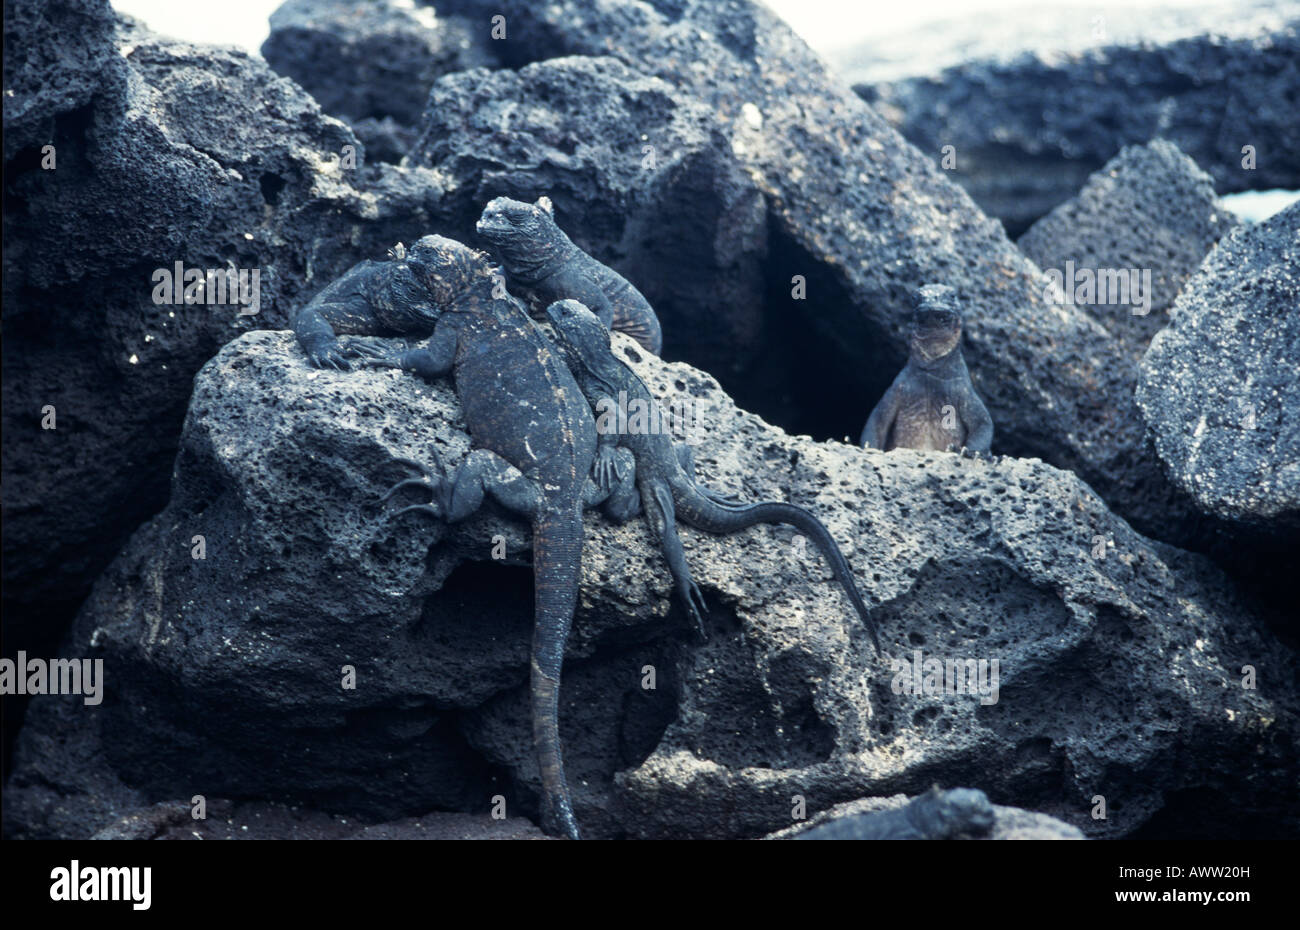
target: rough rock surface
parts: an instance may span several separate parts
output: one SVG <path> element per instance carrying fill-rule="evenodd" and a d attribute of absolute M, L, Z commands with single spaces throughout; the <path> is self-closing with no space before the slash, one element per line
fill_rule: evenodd
<path fill-rule="evenodd" d="M 970 838 L 984 840 L 1008 840 L 1031 839 L 1037 840 L 1084 839 L 1084 834 L 1077 828 L 1047 815 L 993 804 L 994 819 L 993 828 L 988 834 Z M 880 811 L 901 808 L 913 799 L 901 794 L 886 798 L 867 798 L 836 805 L 811 817 L 807 820 L 768 835 L 766 839 L 790 839 L 826 824 Z"/>
<path fill-rule="evenodd" d="M 1159 454 L 1175 480 L 1203 510 L 1249 538 L 1297 541 L 1300 533 L 1300 205 L 1293 205 L 1265 222 L 1240 229 L 1223 239 L 1183 290 L 1174 307 L 1171 325 L 1155 337 L 1142 362 L 1137 397 Z"/>
<path fill-rule="evenodd" d="M 1170 141 L 1155 140 L 1144 146 L 1129 146 L 1091 177 L 1077 196 L 1038 221 L 1017 241 L 1020 248 L 1044 270 L 1055 269 L 1065 278 L 1069 261 L 1076 275 L 1081 270 L 1131 270 L 1140 285 L 1143 273 L 1151 275 L 1145 305 L 1092 306 L 1093 315 L 1140 358 L 1153 335 L 1168 322 L 1168 311 L 1180 289 L 1220 238 L 1237 224 L 1236 218 L 1216 204 L 1213 181 Z"/>
<path fill-rule="evenodd" d="M 848 555 L 879 623 L 887 655 L 879 656 L 816 554 L 783 528 L 757 528 L 727 538 L 683 530 L 687 556 L 711 609 L 709 641 L 696 645 L 646 527 L 588 515 L 581 598 L 563 679 L 561 726 L 577 815 L 590 836 L 758 837 L 789 823 L 792 795 L 804 796 L 810 813 L 859 797 L 923 791 L 935 782 L 976 786 L 1001 803 L 1039 810 L 1098 835 L 1128 835 L 1161 810 L 1166 794 L 1198 798 L 1206 836 L 1296 829 L 1288 805 L 1296 779 L 1294 667 L 1208 561 L 1137 536 L 1076 477 L 1031 459 L 989 464 L 938 453 L 879 453 L 789 436 L 736 408 L 711 378 L 683 364 L 664 365 L 619 335 L 615 344 L 661 400 L 691 399 L 700 477 L 722 493 L 791 499 L 819 513 Z M 525 705 L 531 604 L 526 528 L 491 508 L 452 528 L 414 515 L 387 518 L 379 496 L 401 474 L 392 457 L 437 455 L 451 469 L 468 450 L 452 389 L 393 372 L 312 371 L 288 333 L 254 332 L 229 343 L 198 375 L 167 509 L 143 526 L 96 585 L 66 643 L 66 654 L 104 659 L 105 701 L 93 708 L 74 698 L 34 698 L 5 797 L 5 826 L 12 836 L 84 836 L 151 803 L 193 796 L 269 799 L 381 822 L 448 808 L 483 815 L 499 793 L 512 815 L 535 813 L 536 772 Z M 900 665 L 923 657 L 999 661 L 998 694 L 908 694 L 912 677 Z M 1090 820 L 1094 795 L 1108 798 L 1109 821 Z M 1258 690 L 1241 687 L 1241 668 L 1258 670 Z"/>
<path fill-rule="evenodd" d="M 859 41 L 826 50 L 828 62 L 851 84 L 875 84 L 932 74 L 975 60 L 1012 61 L 1030 52 L 1044 56 L 1080 56 L 1102 45 L 1153 46 L 1212 33 L 1226 38 L 1250 36 L 1281 27 L 1294 9 L 1290 0 L 1211 0 L 1194 5 L 1181 0 L 1172 5 L 1133 5 L 1122 0 L 1101 0 L 1073 6 L 1054 7 L 1048 15 L 990 15 L 988 11 L 952 16 L 896 31 L 879 31 Z"/>
<path fill-rule="evenodd" d="M 206 818 L 193 819 L 191 803 L 182 801 L 162 802 L 126 815 L 104 827 L 91 838 L 101 840 L 379 840 L 550 839 L 532 823 L 520 817 L 503 820 L 461 813 L 435 812 L 385 823 L 367 824 L 342 816 L 266 802 L 233 802 L 225 798 L 206 801 Z"/>
<path fill-rule="evenodd" d="M 20 150 L 52 141 L 52 130 L 55 119 L 85 106 L 108 87 L 120 87 L 123 74 L 113 40 L 117 22 L 107 0 L 89 3 L 84 0 L 33 0 L 3 4 L 3 84 L 4 158 L 8 175 L 10 159 Z"/>
<path fill-rule="evenodd" d="M 6 131 L 13 112 L 20 137 L 29 141 L 5 161 L 3 474 L 5 632 L 54 630 L 50 649 L 92 582 L 136 525 L 165 504 L 169 473 L 194 373 L 225 341 L 255 326 L 286 326 L 289 310 L 350 265 L 427 231 L 443 191 L 438 177 L 424 169 L 366 168 L 358 146 L 356 169 L 343 166 L 344 146 L 359 144 L 347 127 L 322 113 L 309 96 L 254 57 L 235 50 L 171 42 L 124 21 L 115 35 L 104 28 L 107 0 L 45 5 L 55 34 L 6 35 L 6 90 L 11 66 L 20 72 L 5 99 Z M 177 261 L 186 268 L 258 270 L 261 310 L 253 316 L 230 304 L 156 304 L 154 272 L 173 269 Z M 25 71 L 54 56 L 71 74 L 64 86 L 89 88 L 90 98 L 56 99 Z M 42 168 L 40 145 L 55 145 L 54 170 Z M 56 430 L 41 429 L 46 405 L 54 407 Z"/>
<path fill-rule="evenodd" d="M 530 202 L 545 193 L 554 202 L 557 222 L 579 247 L 623 274 L 646 295 L 663 324 L 666 356 L 682 357 L 707 370 L 724 372 L 751 366 L 766 335 L 762 315 L 767 229 L 765 198 L 732 150 L 731 139 L 710 108 L 658 78 L 649 78 L 613 58 L 555 58 L 513 71 L 472 71 L 439 79 L 430 93 L 421 136 L 409 159 L 449 178 L 448 210 L 457 218 L 453 230 L 466 242 L 481 242 L 473 229 L 486 202 L 502 195 Z"/>
<path fill-rule="evenodd" d="M 430 85 L 442 74 L 478 67 L 490 67 L 496 63 L 489 50 L 489 23 L 472 23 L 460 17 L 439 17 L 432 8 L 395 0 L 288 0 L 270 16 L 270 33 L 260 51 L 275 71 L 296 81 L 314 97 L 324 111 L 347 121 L 366 143 L 370 157 L 396 162 L 405 154 L 424 109 Z M 373 142 L 381 142 L 382 153 L 373 152 Z"/>
<path fill-rule="evenodd" d="M 1000 217 L 1014 235 L 1075 193 L 1088 176 L 1126 146 L 1161 137 L 1174 142 L 1213 178 L 1218 193 L 1300 187 L 1300 124 L 1293 115 L 1300 90 L 1300 22 L 1293 3 L 1265 3 L 1252 10 L 1208 8 L 1200 18 L 1199 34 L 1152 42 L 1139 32 L 1122 35 L 1093 27 L 1067 32 L 1073 42 L 1004 43 L 1001 54 L 854 87 L 907 137 L 938 164 L 945 144 L 955 147 L 956 166 L 951 173 L 989 215 Z M 916 52 L 905 56 L 915 70 L 931 68 L 934 61 L 950 62 L 949 56 Z M 1249 144 L 1255 148 L 1256 168 L 1244 169 L 1242 148 Z M 893 56 L 909 46 L 906 38 L 892 38 Z M 1151 22 L 1159 15 L 1142 11 Z"/>
<path fill-rule="evenodd" d="M 692 0 L 655 4 L 627 4 L 613 0 L 570 0 L 540 4 L 520 0 L 448 0 L 438 11 L 475 16 L 505 15 L 509 36 L 497 43 L 501 59 L 513 67 L 561 55 L 612 56 L 700 100 L 715 113 L 744 169 L 767 198 L 769 231 L 765 312 L 769 320 L 762 379 L 731 390 L 738 403 L 796 432 L 836 439 L 854 433 L 907 359 L 905 330 L 914 289 L 922 283 L 945 283 L 957 288 L 965 313 L 965 354 L 975 385 L 996 423 L 995 452 L 1038 457 L 1076 472 L 1118 511 L 1149 533 L 1164 533 L 1179 524 L 1169 518 L 1169 490 L 1157 463 L 1144 447 L 1141 419 L 1133 405 L 1134 370 L 1110 363 L 1124 349 L 1087 312 L 1044 303 L 1044 276 L 927 156 L 919 152 L 827 70 L 821 59 L 767 9 L 748 0 Z M 799 415 L 784 417 L 769 398 L 786 393 Z"/>

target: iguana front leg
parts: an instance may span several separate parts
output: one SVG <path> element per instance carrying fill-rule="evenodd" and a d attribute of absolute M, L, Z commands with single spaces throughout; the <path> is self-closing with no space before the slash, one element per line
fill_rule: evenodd
<path fill-rule="evenodd" d="M 625 522 L 639 511 L 640 502 L 635 479 L 636 473 L 635 460 L 631 451 L 615 444 L 602 442 L 599 446 L 592 475 L 587 478 L 582 497 L 584 510 L 600 506 L 607 517 L 617 523 Z"/>
<path fill-rule="evenodd" d="M 905 368 L 896 378 L 869 415 L 860 437 L 859 445 L 864 448 L 872 448 L 886 451 L 890 432 L 897 416 L 901 398 L 899 382 L 906 372 Z"/>
<path fill-rule="evenodd" d="M 966 431 L 965 447 L 972 452 L 991 458 L 991 443 L 993 435 L 993 424 L 990 414 L 982 401 L 969 385 L 962 392 L 958 400 L 957 413 Z"/>
<path fill-rule="evenodd" d="M 432 380 L 447 375 L 452 369 L 459 340 L 459 333 L 455 324 L 445 318 L 436 325 L 432 336 L 405 350 L 394 350 L 361 358 L 361 364 L 365 367 L 378 367 L 395 368 L 411 372 L 426 380 Z"/>
<path fill-rule="evenodd" d="M 350 370 L 349 359 L 371 354 L 373 350 L 369 347 L 357 345 L 341 346 L 335 333 L 347 333 L 361 335 L 374 335 L 380 330 L 379 321 L 363 298 L 353 300 L 327 303 L 309 304 L 298 312 L 293 322 L 295 335 L 312 365 L 319 368 L 332 368 L 345 371 Z"/>
<path fill-rule="evenodd" d="M 610 331 L 614 329 L 615 309 L 609 297 L 597 283 L 574 269 L 572 261 L 569 266 L 564 269 L 556 276 L 551 279 L 550 283 L 555 289 L 556 293 L 566 295 L 585 304 Z"/>

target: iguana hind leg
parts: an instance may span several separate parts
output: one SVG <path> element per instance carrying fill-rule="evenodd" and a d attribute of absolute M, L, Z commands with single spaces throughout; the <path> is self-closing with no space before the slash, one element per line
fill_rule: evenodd
<path fill-rule="evenodd" d="M 479 449 L 471 452 L 461 464 L 452 479 L 446 479 L 439 464 L 436 472 L 420 463 L 409 459 L 395 459 L 401 464 L 418 472 L 418 476 L 405 479 L 392 487 L 382 499 L 387 500 L 400 490 L 409 487 L 428 488 L 432 499 L 427 503 L 411 505 L 393 512 L 394 517 L 407 512 L 418 512 L 450 522 L 459 522 L 475 512 L 481 507 L 485 495 L 489 495 L 510 511 L 531 518 L 539 514 L 542 504 L 542 492 L 536 482 L 523 475 L 519 470 L 491 451 Z"/>
<path fill-rule="evenodd" d="M 640 499 L 636 481 L 635 459 L 633 453 L 625 447 L 615 447 L 609 454 L 600 472 L 588 477 L 583 492 L 583 508 L 600 506 L 607 517 L 615 523 L 623 523 L 635 516 L 640 511 Z"/>
<path fill-rule="evenodd" d="M 643 490 L 643 503 L 647 516 L 647 523 L 658 539 L 674 580 L 678 595 L 695 623 L 698 633 L 703 640 L 708 638 L 702 615 L 708 613 L 702 593 L 692 577 L 677 530 L 675 508 L 671 491 L 666 484 L 656 482 L 651 488 Z"/>

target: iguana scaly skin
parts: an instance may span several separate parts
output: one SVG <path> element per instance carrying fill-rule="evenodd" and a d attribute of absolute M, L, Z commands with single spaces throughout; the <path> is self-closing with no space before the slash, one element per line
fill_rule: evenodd
<path fill-rule="evenodd" d="M 389 261 L 362 261 L 325 287 L 295 314 L 292 325 L 299 342 L 313 365 L 344 370 L 351 368 L 348 360 L 369 354 L 369 347 L 362 345 L 340 346 L 336 334 L 379 335 L 414 334 L 427 335 L 432 332 L 440 311 L 432 304 L 404 247 L 400 243 L 391 251 Z"/>
<path fill-rule="evenodd" d="M 575 299 L 584 304 L 611 330 L 625 333 L 657 356 L 662 351 L 662 333 L 658 319 L 645 297 L 626 279 L 578 248 L 556 224 L 550 199 L 542 196 L 534 205 L 500 196 L 488 203 L 477 224 L 477 232 L 493 245 L 505 268 L 510 288 L 535 300 L 539 311 L 556 300 Z"/>
<path fill-rule="evenodd" d="M 729 534 L 760 523 L 793 525 L 815 542 L 869 632 L 877 652 L 880 648 L 876 628 L 862 599 L 848 565 L 828 530 L 813 514 L 798 506 L 782 502 L 738 503 L 711 493 L 696 482 L 688 446 L 675 448 L 670 436 L 660 430 L 641 433 L 600 433 L 601 443 L 614 443 L 631 450 L 635 465 L 635 480 L 647 519 L 663 550 L 679 594 L 702 633 L 704 604 L 700 591 L 692 579 L 676 529 L 676 518 L 689 525 L 715 534 Z M 629 406 L 640 400 L 652 423 L 664 423 L 653 395 L 636 374 L 612 353 L 609 331 L 585 306 L 571 299 L 554 303 L 546 310 L 566 359 L 589 403 L 599 411 L 609 409 L 621 395 Z"/>
<path fill-rule="evenodd" d="M 535 610 L 531 668 L 531 693 L 534 739 L 544 789 L 543 826 L 577 839 L 578 831 L 563 770 L 558 724 L 558 695 L 563 654 L 578 595 L 583 534 L 582 509 L 608 496 L 592 479 L 597 437 L 591 410 L 565 364 L 519 302 L 510 296 L 494 297 L 495 269 L 482 254 L 456 241 L 427 235 L 406 252 L 398 281 L 413 283 L 412 303 L 362 307 L 360 297 L 320 304 L 317 313 L 333 328 L 340 324 L 334 308 L 345 305 L 347 332 L 378 335 L 411 321 L 411 331 L 427 330 L 433 320 L 431 336 L 403 351 L 362 359 L 366 366 L 397 367 L 430 380 L 451 373 L 474 447 L 451 480 L 419 463 L 401 460 L 422 474 L 398 483 L 388 494 L 417 485 L 430 491 L 433 500 L 397 512 L 421 511 L 449 522 L 462 520 L 481 507 L 485 494 L 532 521 Z"/>
<path fill-rule="evenodd" d="M 859 445 L 887 451 L 898 448 L 990 455 L 993 425 L 987 409 L 974 390 L 960 346 L 962 324 L 954 289 L 943 285 L 925 285 L 919 290 L 917 304 L 910 326 L 910 356 L 908 362 L 871 413 L 862 432 Z"/>
<path fill-rule="evenodd" d="M 961 835 L 983 835 L 993 827 L 995 816 L 992 806 L 984 792 L 974 789 L 957 789 L 942 791 L 936 787 L 899 808 L 840 818 L 798 834 L 794 838 L 800 840 L 945 840 Z"/>

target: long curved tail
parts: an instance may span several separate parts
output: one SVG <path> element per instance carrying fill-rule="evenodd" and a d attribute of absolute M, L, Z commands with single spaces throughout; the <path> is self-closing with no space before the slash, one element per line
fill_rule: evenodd
<path fill-rule="evenodd" d="M 580 839 L 564 772 L 558 722 L 560 678 L 564 652 L 576 605 L 580 581 L 583 532 L 580 504 L 545 513 L 533 523 L 533 550 L 535 597 L 535 623 L 533 636 L 530 682 L 534 745 L 543 784 L 543 828 L 552 833 L 561 832 L 572 839 Z"/>
<path fill-rule="evenodd" d="M 758 524 L 786 524 L 794 526 L 814 542 L 830 566 L 834 575 L 870 633 L 877 654 L 881 651 L 877 629 L 861 596 L 846 559 L 823 523 L 808 510 L 794 504 L 768 501 L 750 504 L 723 503 L 707 497 L 692 482 L 681 480 L 673 483 L 673 490 L 677 505 L 677 515 L 683 522 L 709 532 L 722 534 L 731 533 Z"/>

